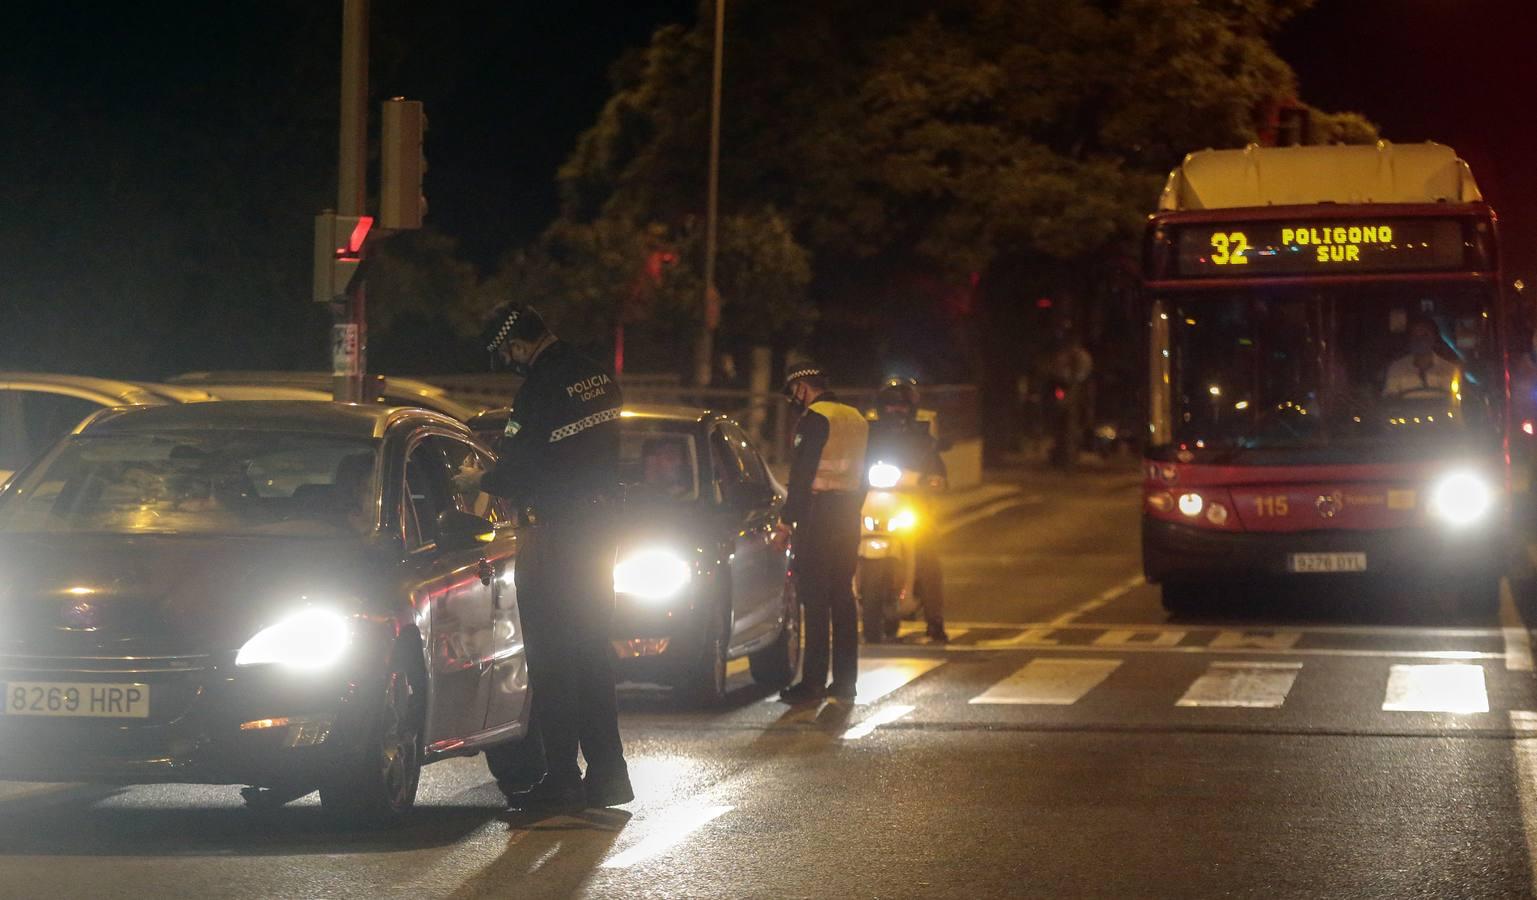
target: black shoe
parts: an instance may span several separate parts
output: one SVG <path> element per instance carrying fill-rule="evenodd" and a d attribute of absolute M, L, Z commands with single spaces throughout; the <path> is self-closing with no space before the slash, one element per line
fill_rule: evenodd
<path fill-rule="evenodd" d="M 946 631 L 942 625 L 930 626 L 927 630 L 927 635 L 931 642 L 936 643 L 949 643 L 949 637 Z"/>
<path fill-rule="evenodd" d="M 588 799 L 581 783 L 569 784 L 554 784 L 547 778 L 529 790 L 509 797 L 509 808 L 525 812 L 549 815 L 568 814 L 578 812 L 586 808 Z"/>
<path fill-rule="evenodd" d="M 854 684 L 844 685 L 838 682 L 834 682 L 827 690 L 827 694 L 835 700 L 844 701 L 852 701 L 858 696 Z"/>
<path fill-rule="evenodd" d="M 584 786 L 586 802 L 589 808 L 603 808 L 621 806 L 634 800 L 634 792 L 627 773 L 622 773 L 616 777 L 592 778 L 589 772 L 589 777 L 584 780 Z"/>
<path fill-rule="evenodd" d="M 781 691 L 779 697 L 780 701 L 790 704 L 800 704 L 820 701 L 826 697 L 826 688 L 819 687 L 810 682 L 802 681 Z"/>

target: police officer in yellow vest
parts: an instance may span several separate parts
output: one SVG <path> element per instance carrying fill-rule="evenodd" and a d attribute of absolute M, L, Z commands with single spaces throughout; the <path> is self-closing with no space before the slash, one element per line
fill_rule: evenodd
<path fill-rule="evenodd" d="M 804 608 L 806 641 L 802 679 L 782 692 L 781 699 L 789 703 L 816 702 L 831 694 L 836 699 L 854 699 L 858 657 L 858 612 L 852 590 L 860 537 L 860 520 L 865 491 L 865 466 L 868 425 L 859 410 L 838 400 L 830 390 L 824 372 L 812 364 L 801 364 L 790 369 L 783 391 L 801 414 L 795 433 L 788 498 L 783 511 L 786 532 L 793 525 L 791 540 L 793 570 L 799 599 Z M 832 685 L 827 687 L 830 624 L 832 643 Z"/>

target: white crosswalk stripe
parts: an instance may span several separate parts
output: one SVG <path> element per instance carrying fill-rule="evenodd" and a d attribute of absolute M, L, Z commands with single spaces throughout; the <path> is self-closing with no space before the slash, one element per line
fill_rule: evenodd
<path fill-rule="evenodd" d="M 969 702 L 973 704 L 1018 704 L 1069 705 L 1074 704 L 1107 679 L 1123 662 L 1118 659 L 1086 658 L 1058 658 L 1054 659 L 1035 659 Z"/>
<path fill-rule="evenodd" d="M 1382 710 L 1387 711 L 1468 713 L 1489 712 L 1489 706 L 1483 666 L 1468 664 L 1445 664 L 1441 665 L 1394 665 L 1391 669 Z"/>
<path fill-rule="evenodd" d="M 1276 662 L 1214 662 L 1190 687 L 1175 705 L 1187 707 L 1275 708 L 1284 703 L 1302 667 L 1302 663 Z"/>

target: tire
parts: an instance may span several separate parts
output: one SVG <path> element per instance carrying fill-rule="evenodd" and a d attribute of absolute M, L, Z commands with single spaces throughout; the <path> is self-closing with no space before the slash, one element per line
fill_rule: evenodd
<path fill-rule="evenodd" d="M 1161 586 L 1161 602 L 1164 609 L 1172 615 L 1179 616 L 1199 615 L 1210 611 L 1212 607 L 1212 593 L 1209 587 L 1203 584 L 1186 582 L 1167 582 Z"/>
<path fill-rule="evenodd" d="M 881 643 L 889 636 L 895 636 L 897 629 L 891 622 L 886 609 L 894 607 L 895 573 L 892 560 L 872 560 L 861 563 L 860 580 L 863 629 L 866 643 Z"/>
<path fill-rule="evenodd" d="M 780 634 L 770 646 L 749 655 L 749 665 L 751 676 L 756 684 L 772 688 L 782 688 L 792 683 L 798 674 L 802 649 L 802 612 L 795 595 L 793 585 L 787 581 L 785 592 L 787 603 L 785 624 Z"/>
<path fill-rule="evenodd" d="M 377 688 L 374 709 L 369 711 L 368 737 L 359 755 L 320 787 L 322 809 L 346 826 L 367 829 L 390 827 L 399 824 L 415 802 L 422 765 L 422 737 L 424 717 L 424 693 L 412 675 L 412 667 L 402 662 L 403 651 Z"/>
<path fill-rule="evenodd" d="M 722 702 L 726 694 L 727 644 L 727 622 L 721 621 L 711 628 L 702 645 L 698 656 L 685 670 L 675 687 L 689 705 L 704 708 L 712 707 Z"/>

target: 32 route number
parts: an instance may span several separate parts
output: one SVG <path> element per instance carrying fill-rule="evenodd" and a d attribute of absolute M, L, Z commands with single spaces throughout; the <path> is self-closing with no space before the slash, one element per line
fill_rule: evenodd
<path fill-rule="evenodd" d="M 1212 254 L 1211 259 L 1214 265 L 1245 265 L 1249 263 L 1248 254 L 1249 246 L 1246 235 L 1242 232 L 1218 233 L 1211 235 Z"/>

